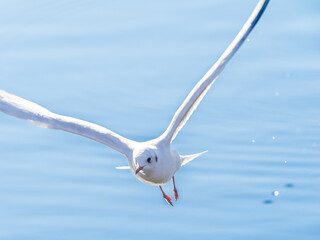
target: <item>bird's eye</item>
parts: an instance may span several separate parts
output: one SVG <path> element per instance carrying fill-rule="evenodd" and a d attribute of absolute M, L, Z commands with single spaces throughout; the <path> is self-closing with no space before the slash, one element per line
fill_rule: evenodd
<path fill-rule="evenodd" d="M 151 163 L 151 159 L 150 156 L 147 160 L 148 163 Z"/>

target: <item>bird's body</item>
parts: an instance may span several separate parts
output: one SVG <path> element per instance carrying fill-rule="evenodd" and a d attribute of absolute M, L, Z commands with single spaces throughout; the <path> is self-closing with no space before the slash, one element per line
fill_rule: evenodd
<path fill-rule="evenodd" d="M 171 198 L 163 192 L 161 185 L 173 179 L 175 200 L 179 199 L 175 185 L 174 178 L 175 173 L 184 165 L 205 152 L 186 156 L 181 155 L 176 151 L 171 148 L 171 143 L 189 118 L 227 63 L 243 43 L 261 16 L 269 1 L 270 0 L 260 0 L 255 9 L 236 37 L 218 60 L 210 69 L 191 91 L 177 111 L 168 127 L 160 137 L 146 142 L 137 142 L 121 136 L 105 128 L 95 124 L 74 118 L 56 114 L 34 103 L 4 91 L 0 90 L 0 110 L 8 114 L 24 119 L 28 120 L 36 126 L 62 130 L 83 136 L 104 144 L 119 152 L 127 157 L 129 166 L 119 168 L 130 168 L 134 175 L 141 181 L 146 184 L 159 186 L 166 201 L 172 205 Z"/>
<path fill-rule="evenodd" d="M 181 165 L 181 160 L 180 156 L 176 151 L 171 149 L 160 142 L 154 141 L 150 141 L 141 143 L 135 148 L 133 158 L 129 162 L 133 166 L 130 166 L 131 170 L 135 173 L 136 170 L 133 170 L 136 168 L 139 157 L 143 160 L 143 159 L 147 159 L 150 155 L 154 162 L 154 167 L 149 171 L 144 171 L 143 169 L 136 174 L 136 177 L 141 181 L 147 184 L 152 185 L 161 185 L 166 183 L 170 181 L 176 172 L 180 169 Z M 155 160 L 157 157 L 157 161 Z"/>

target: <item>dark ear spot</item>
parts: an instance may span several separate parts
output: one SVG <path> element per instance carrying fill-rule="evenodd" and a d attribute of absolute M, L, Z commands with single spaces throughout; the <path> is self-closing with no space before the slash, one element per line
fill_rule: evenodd
<path fill-rule="evenodd" d="M 155 161 L 157 162 L 158 161 L 157 154 L 155 157 Z"/>

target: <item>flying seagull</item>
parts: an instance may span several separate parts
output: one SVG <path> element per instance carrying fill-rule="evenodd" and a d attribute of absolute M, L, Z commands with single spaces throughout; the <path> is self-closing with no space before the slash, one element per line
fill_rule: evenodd
<path fill-rule="evenodd" d="M 0 110 L 13 116 L 28 120 L 33 124 L 40 127 L 62 130 L 86 137 L 110 147 L 119 152 L 127 157 L 129 166 L 123 167 L 119 167 L 119 169 L 130 169 L 135 176 L 141 181 L 146 184 L 159 186 L 164 198 L 169 204 L 173 206 L 171 198 L 163 190 L 161 186 L 172 179 L 173 183 L 174 198 L 177 200 L 179 196 L 175 185 L 174 174 L 184 165 L 203 154 L 205 152 L 185 156 L 178 154 L 178 152 L 171 148 L 171 143 L 189 118 L 227 63 L 240 47 L 256 24 L 260 18 L 268 4 L 269 0 L 260 0 L 251 15 L 238 34 L 222 55 L 218 60 L 195 86 L 175 113 L 168 127 L 162 135 L 152 140 L 144 142 L 137 142 L 121 136 L 101 126 L 89 122 L 66 116 L 56 114 L 34 103 L 4 91 L 0 89 Z"/>

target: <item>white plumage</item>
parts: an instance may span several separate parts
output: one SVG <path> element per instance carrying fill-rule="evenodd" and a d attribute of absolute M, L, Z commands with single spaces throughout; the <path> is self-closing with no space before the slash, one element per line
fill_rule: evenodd
<path fill-rule="evenodd" d="M 161 185 L 172 179 L 174 183 L 174 175 L 179 169 L 179 168 L 205 152 L 197 154 L 186 156 L 179 155 L 175 150 L 171 149 L 171 143 L 189 118 L 226 65 L 245 40 L 263 13 L 269 1 L 270 0 L 260 0 L 253 12 L 238 34 L 219 59 L 196 85 L 189 94 L 177 111 L 165 132 L 157 138 L 146 142 L 137 142 L 121 136 L 101 126 L 85 121 L 53 113 L 46 109 L 34 103 L 1 90 L 0 91 L 0 110 L 13 116 L 28 120 L 36 126 L 62 130 L 86 137 L 110 147 L 126 156 L 128 160 L 129 166 L 121 167 L 117 169 L 126 169 L 130 168 L 137 178 L 143 182 L 152 185 L 159 185 L 165 199 L 168 203 L 172 205 L 171 198 L 163 192 Z M 175 199 L 177 200 L 178 194 L 174 184 L 174 190 Z"/>

